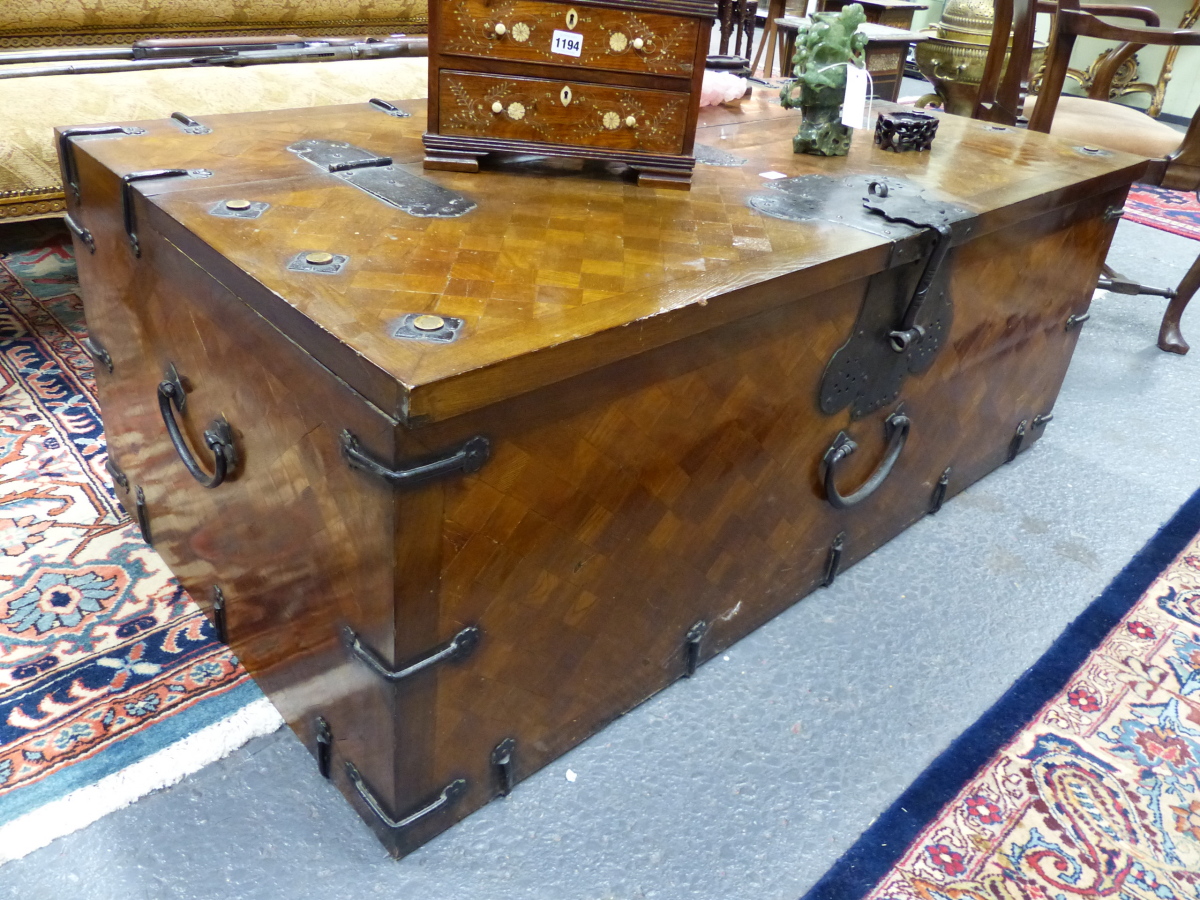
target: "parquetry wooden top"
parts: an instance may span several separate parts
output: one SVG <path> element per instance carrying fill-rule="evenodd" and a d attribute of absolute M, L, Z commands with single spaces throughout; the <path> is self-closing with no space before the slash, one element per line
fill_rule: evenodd
<path fill-rule="evenodd" d="M 857 132 L 848 158 L 824 159 L 792 153 L 795 116 L 760 99 L 741 110 L 704 110 L 698 141 L 747 159 L 740 168 L 698 165 L 691 192 L 638 188 L 611 166 L 527 159 L 507 162 L 473 175 L 422 170 L 423 104 L 399 104 L 416 114 L 397 119 L 364 105 L 211 117 L 209 135 L 184 135 L 172 122 L 143 122 L 144 137 L 78 139 L 76 154 L 121 173 L 161 167 L 210 168 L 212 178 L 146 181 L 136 187 L 150 202 L 139 208 L 141 228 L 160 231 L 379 407 L 405 420 L 441 420 L 763 310 L 868 276 L 888 265 L 888 241 L 835 223 L 797 223 L 766 217 L 746 205 L 748 196 L 768 189 L 764 173 L 842 175 L 873 172 L 907 178 L 981 214 L 979 234 L 1135 180 L 1145 162 L 1122 153 L 1092 157 L 1048 135 L 993 126 L 945 114 L 931 153 L 890 154 L 874 148 L 870 131 Z M 284 148 L 312 138 L 342 140 L 393 159 L 412 173 L 461 192 L 479 204 L 475 211 L 456 219 L 415 218 L 317 169 Z M 461 338 L 438 346 L 392 338 L 388 325 L 407 313 L 432 313 L 465 319 Z M 301 251 L 325 251 L 351 258 L 340 275 L 289 272 L 285 264 Z M 271 203 L 268 213 L 255 220 L 215 217 L 208 210 L 219 200 L 234 198 Z M 80 209 L 86 225 L 87 195 Z"/>

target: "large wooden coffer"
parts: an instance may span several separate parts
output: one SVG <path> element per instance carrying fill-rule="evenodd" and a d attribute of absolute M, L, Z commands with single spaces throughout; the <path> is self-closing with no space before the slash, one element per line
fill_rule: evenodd
<path fill-rule="evenodd" d="M 717 165 L 699 165 L 691 193 L 638 188 L 615 173 L 526 158 L 475 175 L 423 171 L 423 109 L 365 105 L 212 117 L 196 135 L 167 120 L 63 136 L 68 199 L 114 481 L 123 504 L 330 777 L 395 855 L 412 850 L 755 628 L 1035 441 L 1047 425 L 1127 188 L 1143 161 L 1075 148 L 1050 137 L 945 116 L 931 153 L 885 154 L 860 132 L 847 159 L 825 160 L 791 153 L 796 118 L 764 104 L 716 114 L 697 139 Z M 865 209 L 891 203 L 916 226 Z"/>
<path fill-rule="evenodd" d="M 623 162 L 637 171 L 640 185 L 688 188 L 694 164 L 693 144 L 711 25 L 718 10 L 717 0 L 431 0 L 430 9 L 429 96 L 425 168 L 477 172 L 478 159 L 492 153 L 521 152 Z"/>

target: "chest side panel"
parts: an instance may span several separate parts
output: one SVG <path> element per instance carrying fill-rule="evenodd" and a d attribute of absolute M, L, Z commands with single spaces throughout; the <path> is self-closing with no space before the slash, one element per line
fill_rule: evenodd
<path fill-rule="evenodd" d="M 344 428 L 378 449 L 392 446 L 394 421 L 378 412 L 166 241 L 147 232 L 132 289 L 114 301 L 84 295 L 89 314 L 113 348 L 114 374 L 100 376 L 103 408 L 114 461 L 144 497 L 144 512 L 153 546 L 191 594 L 215 620 L 219 616 L 230 646 L 310 750 L 317 750 L 317 716 L 324 718 L 337 741 L 339 759 L 350 758 L 385 797 L 395 791 L 395 691 L 354 663 L 344 643 L 343 628 L 348 625 L 388 661 L 396 654 L 393 500 L 344 464 L 340 434 Z M 226 421 L 236 457 L 223 483 L 206 488 L 186 469 L 184 458 L 189 455 L 206 477 L 215 474 L 215 457 L 206 435 L 218 420 Z M 185 408 L 165 404 L 180 433 L 173 442 L 163 412 L 160 386 L 176 372 L 186 394 Z M 124 317 L 141 356 L 136 366 L 120 365 L 134 355 L 114 327 Z M 431 635 L 404 633 L 415 645 L 426 646 Z M 423 625 L 416 617 L 407 624 L 415 632 Z"/>
<path fill-rule="evenodd" d="M 930 370 L 907 381 L 897 402 L 858 421 L 818 412 L 817 389 L 827 359 L 849 336 L 864 295 L 863 283 L 785 306 L 651 355 L 537 392 L 471 422 L 495 437 L 494 459 L 471 479 L 447 486 L 443 555 L 443 616 L 479 622 L 485 636 L 476 662 L 440 676 L 437 765 L 487 776 L 487 751 L 504 738 L 516 738 L 516 769 L 523 778 L 687 671 L 687 633 L 703 621 L 702 657 L 713 655 L 823 583 L 834 544 L 841 534 L 841 568 L 863 557 L 929 511 L 941 475 L 950 468 L 947 494 L 956 493 L 1007 460 L 1018 423 L 1027 422 L 1027 445 L 1041 433 L 1031 422 L 1051 411 L 1077 335 L 1063 326 L 1070 314 L 1084 312 L 1112 225 L 1099 218 L 1105 203 L 1091 201 L 1067 215 L 996 232 L 961 249 L 954 269 L 955 319 L 949 342 Z M 825 498 L 822 459 L 839 431 L 845 430 L 859 446 L 836 480 L 846 495 L 864 483 L 885 455 L 884 419 L 900 407 L 911 419 L 911 431 L 895 466 L 876 492 L 853 509 L 835 510 Z"/>

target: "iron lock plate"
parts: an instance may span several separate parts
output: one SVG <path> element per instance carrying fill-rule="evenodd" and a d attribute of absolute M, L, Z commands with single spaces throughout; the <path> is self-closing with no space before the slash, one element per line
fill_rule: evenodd
<path fill-rule="evenodd" d="M 830 358 L 819 388 L 819 407 L 828 415 L 850 406 L 852 418 L 858 419 L 896 400 L 905 376 L 922 372 L 931 365 L 949 333 L 953 315 L 947 262 L 954 246 L 967 239 L 973 228 L 975 212 L 931 197 L 918 186 L 901 179 L 876 176 L 852 176 L 841 179 L 812 175 L 773 182 L 770 192 L 749 197 L 749 206 L 765 214 L 790 221 L 835 223 L 893 240 L 888 268 L 870 277 L 863 304 L 849 338 Z"/>
<path fill-rule="evenodd" d="M 415 217 L 453 218 L 465 215 L 476 208 L 476 203 L 463 195 L 437 184 L 429 179 L 408 172 L 387 157 L 378 157 L 368 151 L 345 142 L 313 139 L 298 142 L 289 146 L 288 150 L 331 175 L 349 183 L 384 202 Z"/>

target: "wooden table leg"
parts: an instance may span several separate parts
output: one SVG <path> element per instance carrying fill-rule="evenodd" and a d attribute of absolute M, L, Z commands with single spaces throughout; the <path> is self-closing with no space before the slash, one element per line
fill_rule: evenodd
<path fill-rule="evenodd" d="M 765 47 L 766 54 L 762 75 L 766 78 L 772 78 L 776 48 L 778 37 L 775 19 L 785 15 L 785 0 L 769 0 L 766 24 L 761 41 L 755 55 L 751 68 L 752 72 L 756 72 Z"/>
<path fill-rule="evenodd" d="M 1180 328 L 1180 320 L 1189 302 L 1200 287 L 1200 256 L 1198 256 L 1176 290 L 1175 296 L 1171 298 L 1161 324 L 1158 345 L 1161 350 L 1184 355 L 1191 348 L 1182 335 Z"/>

